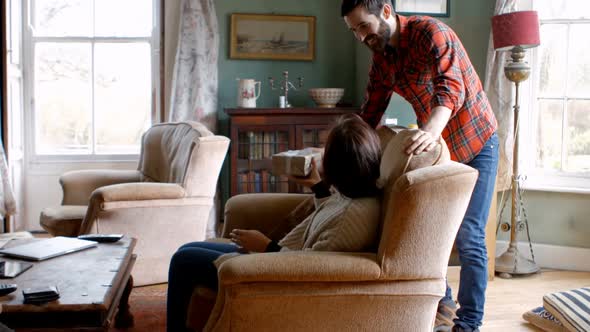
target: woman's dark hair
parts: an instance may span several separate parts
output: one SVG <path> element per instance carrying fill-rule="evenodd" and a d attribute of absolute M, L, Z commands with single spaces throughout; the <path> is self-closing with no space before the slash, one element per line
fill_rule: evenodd
<path fill-rule="evenodd" d="M 341 6 L 341 15 L 342 17 L 346 16 L 358 6 L 363 6 L 369 13 L 379 17 L 379 16 L 384 5 L 387 4 L 393 8 L 392 4 L 390 0 L 343 0 Z"/>
<path fill-rule="evenodd" d="M 336 122 L 330 132 L 325 147 L 323 162 L 324 180 L 327 184 L 332 185 L 342 194 L 350 198 L 355 198 L 373 196 L 379 193 L 375 183 L 380 174 L 381 149 L 379 139 L 375 131 L 356 114 L 341 116 Z"/>

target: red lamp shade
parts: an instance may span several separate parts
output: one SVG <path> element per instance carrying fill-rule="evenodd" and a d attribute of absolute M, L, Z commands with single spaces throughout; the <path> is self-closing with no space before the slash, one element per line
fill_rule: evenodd
<path fill-rule="evenodd" d="M 508 50 L 515 46 L 520 46 L 523 48 L 537 47 L 540 43 L 539 28 L 539 23 L 538 16 L 536 11 L 519 11 L 493 16 L 492 19 L 493 41 L 495 50 Z"/>

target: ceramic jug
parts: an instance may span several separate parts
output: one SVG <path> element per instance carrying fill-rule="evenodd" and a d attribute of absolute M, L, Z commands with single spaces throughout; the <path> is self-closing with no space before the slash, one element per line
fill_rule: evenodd
<path fill-rule="evenodd" d="M 256 100 L 260 97 L 261 82 L 253 79 L 238 79 L 237 107 L 250 108 L 256 108 Z M 256 94 L 256 85 L 258 85 L 258 89 Z"/>

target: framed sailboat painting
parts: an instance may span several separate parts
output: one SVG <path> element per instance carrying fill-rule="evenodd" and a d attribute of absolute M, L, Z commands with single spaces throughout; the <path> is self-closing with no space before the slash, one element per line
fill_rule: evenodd
<path fill-rule="evenodd" d="M 282 60 L 294 60 L 313 61 L 315 52 L 315 16 L 277 15 L 244 14 L 231 14 L 230 59 L 259 59 Z"/>
<path fill-rule="evenodd" d="M 393 0 L 394 10 L 398 13 L 404 15 L 424 15 L 436 17 L 450 17 L 450 0 Z"/>

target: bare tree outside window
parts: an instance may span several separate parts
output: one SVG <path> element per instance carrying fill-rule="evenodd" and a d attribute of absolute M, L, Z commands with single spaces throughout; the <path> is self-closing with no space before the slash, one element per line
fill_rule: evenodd
<path fill-rule="evenodd" d="M 155 1 L 135 0 L 31 0 L 32 42 L 34 69 L 34 83 L 33 87 L 35 130 L 35 152 L 39 155 L 99 155 L 135 154 L 139 153 L 141 134 L 151 126 L 154 103 L 152 62 L 153 46 L 153 13 Z"/>

